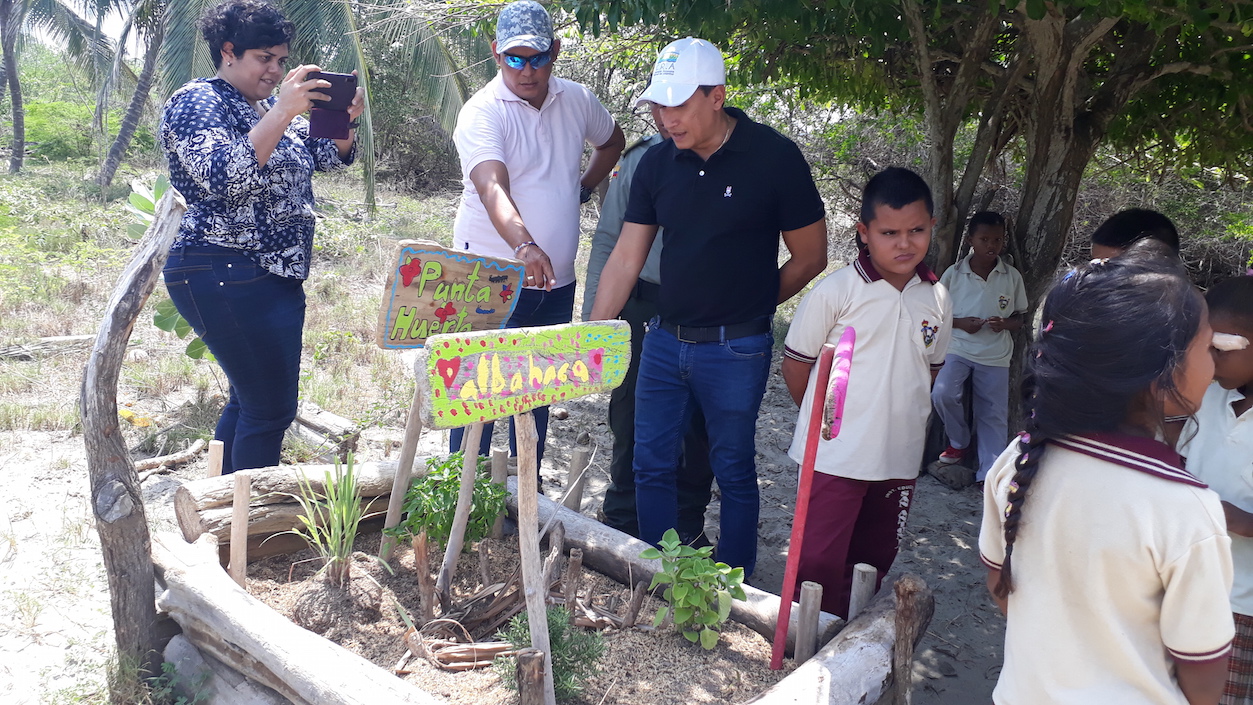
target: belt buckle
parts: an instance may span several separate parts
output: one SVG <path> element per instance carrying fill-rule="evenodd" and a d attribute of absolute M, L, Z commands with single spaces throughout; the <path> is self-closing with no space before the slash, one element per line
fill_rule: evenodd
<path fill-rule="evenodd" d="M 688 340 L 683 337 L 682 330 L 683 327 L 679 324 L 675 324 L 674 329 L 675 327 L 674 334 L 676 338 L 679 342 L 690 343 L 694 343 L 698 341 Z"/>

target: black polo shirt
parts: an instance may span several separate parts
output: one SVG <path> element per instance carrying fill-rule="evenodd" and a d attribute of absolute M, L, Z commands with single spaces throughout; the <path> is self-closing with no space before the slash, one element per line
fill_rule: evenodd
<path fill-rule="evenodd" d="M 725 145 L 704 162 L 694 151 L 677 149 L 672 139 L 653 146 L 642 158 L 635 173 L 624 221 L 662 227 L 663 246 L 660 267 L 661 290 L 658 309 L 663 321 L 684 326 L 720 326 L 741 323 L 774 313 L 779 291 L 778 259 L 780 232 L 798 229 L 823 219 L 825 212 L 808 165 L 796 144 L 770 127 L 751 121 L 742 111 L 728 106 L 725 110 L 739 121 Z"/>

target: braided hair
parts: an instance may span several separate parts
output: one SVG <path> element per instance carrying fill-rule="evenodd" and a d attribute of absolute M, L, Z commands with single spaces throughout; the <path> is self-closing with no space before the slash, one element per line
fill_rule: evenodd
<path fill-rule="evenodd" d="M 1175 259 L 1162 256 L 1152 248 L 1134 246 L 1124 255 L 1071 269 L 1058 277 L 1043 306 L 1041 335 L 1028 352 L 1023 384 L 1026 427 L 1018 442 L 1018 451 L 1003 524 L 1005 556 L 995 594 L 1004 599 L 1012 590 L 1012 556 L 1028 491 L 1038 472 L 1049 439 L 1065 435 L 1118 430 L 1130 418 L 1153 417 L 1156 428 L 1142 429 L 1150 433 L 1161 430 L 1163 396 L 1169 395 L 1185 405 L 1174 384 L 1175 374 L 1205 316 L 1205 303 Z"/>

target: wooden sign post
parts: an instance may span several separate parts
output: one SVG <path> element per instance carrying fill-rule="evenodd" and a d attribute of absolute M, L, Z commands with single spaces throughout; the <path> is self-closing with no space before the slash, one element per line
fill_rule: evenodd
<path fill-rule="evenodd" d="M 505 325 L 517 303 L 516 296 L 524 271 L 524 264 L 516 260 L 483 256 L 462 250 L 454 250 L 430 241 L 406 240 L 400 242 L 388 274 L 376 334 L 376 344 L 385 349 L 421 348 L 430 335 L 499 329 Z M 404 497 L 409 485 L 412 463 L 422 428 L 416 396 L 406 429 L 384 528 L 394 527 L 399 521 Z M 387 560 L 395 542 L 385 535 L 380 548 L 380 558 Z"/>
<path fill-rule="evenodd" d="M 421 348 L 430 335 L 498 329 L 505 325 L 517 303 L 516 295 L 524 272 L 524 264 L 517 260 L 482 256 L 467 251 L 450 249 L 433 242 L 402 240 L 389 272 L 376 334 L 377 345 L 385 349 Z"/>
<path fill-rule="evenodd" d="M 539 548 L 537 496 L 537 439 L 531 410 L 566 399 L 612 390 L 624 380 L 630 361 L 630 325 L 620 320 L 430 336 L 414 367 L 418 383 L 415 402 L 423 424 L 430 428 L 451 428 L 477 424 L 509 416 L 516 416 L 519 463 L 519 536 L 523 581 L 532 646 L 544 653 L 544 703 L 555 703 L 545 601 L 547 594 Z M 472 498 L 474 460 L 468 460 L 461 479 L 462 484 L 440 583 L 446 591 L 461 544 Z M 478 443 L 469 443 L 471 457 Z"/>

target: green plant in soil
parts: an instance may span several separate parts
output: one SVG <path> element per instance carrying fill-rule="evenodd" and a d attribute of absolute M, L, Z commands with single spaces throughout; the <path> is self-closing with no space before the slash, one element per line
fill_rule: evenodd
<path fill-rule="evenodd" d="M 413 483 L 408 490 L 402 507 L 404 514 L 402 520 L 392 529 L 385 532 L 404 541 L 425 532 L 430 540 L 446 546 L 450 537 L 460 488 L 460 476 L 463 465 L 463 453 L 459 451 L 444 458 L 427 459 L 428 473 Z M 503 485 L 491 482 L 488 459 L 480 457 L 474 484 L 472 503 L 463 543 L 466 547 L 488 536 L 495 519 L 505 510 L 507 491 Z"/>
<path fill-rule="evenodd" d="M 670 604 L 658 611 L 653 626 L 660 626 L 668 616 L 672 616 L 675 627 L 684 637 L 706 649 L 711 649 L 718 643 L 720 626 L 729 618 L 732 598 L 745 599 L 743 587 L 743 568 L 734 568 L 712 559 L 712 547 L 695 548 L 682 544 L 676 531 L 670 528 L 663 536 L 658 548 L 650 547 L 639 554 L 646 559 L 662 559 L 662 570 L 654 575 L 649 591 L 663 584 L 669 584 L 662 596 Z"/>
<path fill-rule="evenodd" d="M 599 672 L 599 661 L 605 653 L 604 637 L 599 631 L 583 629 L 572 624 L 568 610 L 560 606 L 548 606 L 547 617 L 555 695 L 558 700 L 570 700 L 581 694 L 587 681 Z M 511 619 L 507 627 L 496 635 L 500 640 L 507 642 L 516 650 L 531 647 L 531 640 L 527 613 L 525 610 Z M 515 657 L 497 658 L 494 665 L 501 679 L 509 688 L 517 690 Z"/>
<path fill-rule="evenodd" d="M 299 479 L 300 494 L 292 496 L 301 504 L 300 526 L 288 532 L 303 538 L 324 563 L 319 573 L 325 572 L 328 580 L 341 588 L 348 581 L 353 547 L 362 517 L 361 500 L 355 477 L 353 455 L 349 453 L 343 466 L 336 460 L 334 476 L 330 470 L 325 471 L 324 488 L 320 493 L 302 474 Z"/>

